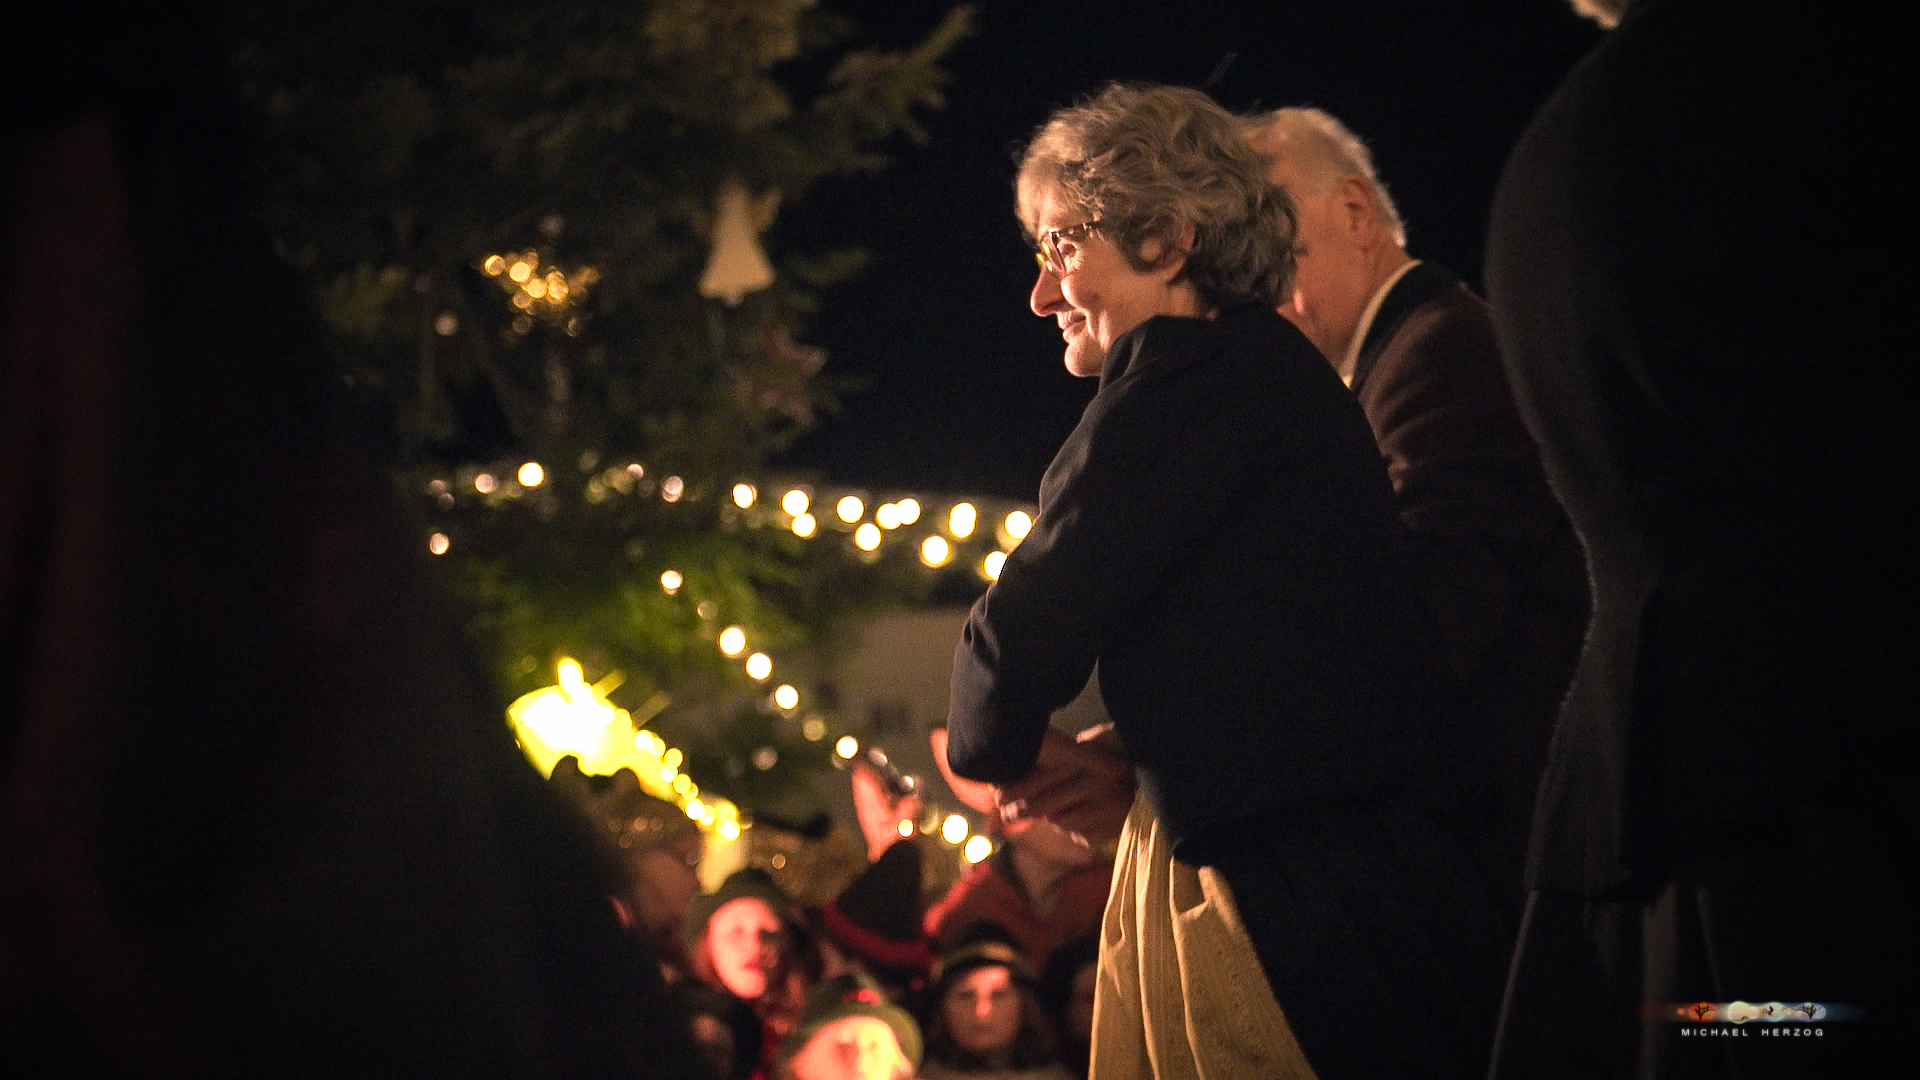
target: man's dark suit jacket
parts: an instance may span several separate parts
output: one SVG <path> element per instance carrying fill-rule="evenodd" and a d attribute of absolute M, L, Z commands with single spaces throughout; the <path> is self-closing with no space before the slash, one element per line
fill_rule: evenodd
<path fill-rule="evenodd" d="M 1892 585 L 1912 561 L 1897 515 L 1908 503 L 1910 418 L 1893 416 L 1895 364 L 1912 353 L 1910 322 L 1894 294 L 1910 253 L 1894 244 L 1888 165 L 1912 120 L 1895 114 L 1890 73 L 1906 66 L 1891 43 L 1911 41 L 1868 5 L 1708 0 L 1645 0 L 1567 79 L 1537 115 L 1509 161 L 1494 207 L 1487 270 L 1491 302 L 1522 415 L 1544 449 L 1549 474 L 1589 553 L 1596 602 L 1590 632 L 1552 748 L 1535 827 L 1529 878 L 1540 889 L 1595 895 L 1650 881 L 1716 847 L 1771 834 L 1808 807 L 1891 823 L 1913 836 L 1913 755 L 1896 743 L 1895 679 L 1913 662 L 1904 599 Z"/>
<path fill-rule="evenodd" d="M 1537 446 L 1520 421 L 1499 355 L 1487 306 L 1446 270 L 1425 262 L 1410 268 L 1390 289 L 1365 332 L 1351 384 L 1380 445 L 1408 536 L 1430 647 L 1457 709 L 1457 737 L 1470 748 L 1457 775 L 1466 804 L 1486 812 L 1519 847 L 1532 810 L 1549 737 L 1579 651 L 1589 610 L 1583 553 L 1564 512 L 1548 486 Z"/>

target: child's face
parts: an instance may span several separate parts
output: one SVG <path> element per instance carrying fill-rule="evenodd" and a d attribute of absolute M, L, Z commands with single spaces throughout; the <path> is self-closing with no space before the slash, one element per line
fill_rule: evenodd
<path fill-rule="evenodd" d="M 1012 1046 L 1021 1023 L 1021 1000 L 1008 968 L 995 964 L 972 969 L 957 978 L 944 994 L 942 1003 L 948 1028 L 957 1044 L 969 1052 L 989 1056 L 1000 1054 Z"/>
<path fill-rule="evenodd" d="M 795 1080 L 902 1080 L 912 1075 L 912 1066 L 901 1051 L 891 1028 L 881 1020 L 866 1016 L 854 1016 L 837 1020 L 824 1026 L 812 1036 L 791 1061 L 790 1066 Z"/>

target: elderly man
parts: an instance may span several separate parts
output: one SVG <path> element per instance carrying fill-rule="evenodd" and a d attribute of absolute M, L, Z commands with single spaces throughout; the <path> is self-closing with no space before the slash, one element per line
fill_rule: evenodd
<path fill-rule="evenodd" d="M 1525 830 L 1555 714 L 1572 671 L 1588 612 L 1582 553 L 1564 513 L 1547 486 L 1538 450 L 1519 419 L 1497 352 L 1487 307 L 1447 271 L 1409 256 L 1401 218 L 1361 141 L 1335 118 L 1318 109 L 1284 108 L 1246 120 L 1250 142 L 1271 160 L 1269 178 L 1293 196 L 1300 216 L 1297 270 L 1290 301 L 1281 309 L 1329 359 L 1357 397 L 1387 461 L 1399 511 L 1411 539 L 1430 652 L 1459 709 L 1456 763 L 1462 803 L 1502 827 L 1516 891 Z"/>

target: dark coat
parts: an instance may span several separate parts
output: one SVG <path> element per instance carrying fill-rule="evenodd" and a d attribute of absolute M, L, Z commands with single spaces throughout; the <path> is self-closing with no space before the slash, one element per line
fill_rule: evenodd
<path fill-rule="evenodd" d="M 1535 118 L 1510 159 L 1494 205 L 1487 275 L 1499 336 L 1520 408 L 1590 557 L 1596 610 L 1544 777 L 1529 873 L 1536 887 L 1594 894 L 1653 879 L 1714 846 L 1771 829 L 1798 807 L 1844 804 L 1912 828 L 1912 754 L 1894 746 L 1894 673 L 1911 664 L 1902 601 L 1889 586 L 1911 560 L 1893 526 L 1911 484 L 1901 466 L 1912 421 L 1891 416 L 1891 360 L 1911 351 L 1893 294 L 1905 252 L 1892 244 L 1886 139 L 1912 123 L 1892 113 L 1891 73 L 1906 67 L 1886 43 L 1904 38 L 1855 5 L 1646 0 L 1573 72 Z"/>
<path fill-rule="evenodd" d="M 1486 811 L 1518 845 L 1533 807 L 1550 734 L 1581 646 L 1589 609 L 1583 552 L 1562 508 L 1547 485 L 1538 448 L 1518 417 L 1497 348 L 1487 307 L 1451 274 L 1428 262 L 1409 269 L 1385 296 L 1362 341 L 1351 386 L 1375 433 L 1407 532 L 1433 660 L 1460 718 L 1459 738 L 1472 746 L 1458 775 L 1465 801 Z"/>
<path fill-rule="evenodd" d="M 1244 309 L 1210 320 L 1156 317 L 1122 337 L 1111 347 L 1099 391 L 1044 478 L 1038 521 L 969 618 L 954 661 L 948 758 L 956 774 L 986 782 L 1010 782 L 1031 770 L 1051 713 L 1078 694 L 1098 661 L 1103 698 L 1136 764 L 1142 787 L 1184 858 L 1204 863 L 1210 845 L 1232 842 L 1234 828 L 1285 806 L 1414 791 L 1413 773 L 1435 754 L 1403 535 L 1377 448 L 1355 401 L 1305 338 L 1271 310 Z"/>

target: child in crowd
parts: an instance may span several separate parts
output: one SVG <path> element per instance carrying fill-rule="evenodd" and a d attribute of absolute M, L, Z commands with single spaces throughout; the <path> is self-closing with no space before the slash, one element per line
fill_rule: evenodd
<path fill-rule="evenodd" d="M 1001 930 L 983 923 L 963 935 L 962 943 L 942 956 L 923 1012 L 927 1038 L 927 1058 L 920 1080 L 1071 1080 L 1070 1074 L 1059 1065 L 1051 1025 L 1036 996 L 1036 980 L 1027 959 Z"/>
<path fill-rule="evenodd" d="M 912 1080 L 921 1058 L 922 1045 L 919 1027 L 907 1011 L 892 1003 L 878 983 L 863 975 L 840 975 L 824 981 L 811 994 L 796 1026 L 787 1036 L 773 1065 L 772 1080 Z"/>

